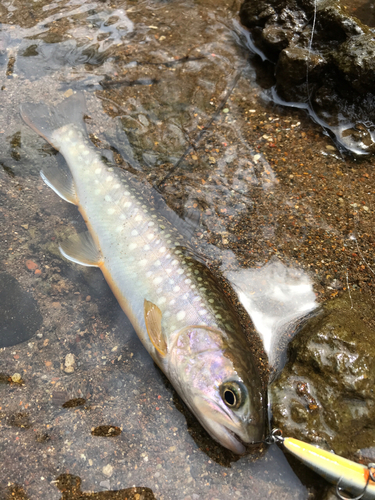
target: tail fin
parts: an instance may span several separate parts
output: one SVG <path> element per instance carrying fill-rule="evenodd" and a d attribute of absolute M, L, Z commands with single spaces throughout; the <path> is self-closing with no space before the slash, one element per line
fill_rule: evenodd
<path fill-rule="evenodd" d="M 75 125 L 82 133 L 87 133 L 83 117 L 87 110 L 84 94 L 80 92 L 74 94 L 55 107 L 51 108 L 42 103 L 37 104 L 33 103 L 25 103 L 21 105 L 20 110 L 23 120 L 35 131 L 49 142 L 53 146 L 57 149 L 59 149 L 58 145 L 54 144 L 53 137 L 53 132 L 65 125 Z"/>

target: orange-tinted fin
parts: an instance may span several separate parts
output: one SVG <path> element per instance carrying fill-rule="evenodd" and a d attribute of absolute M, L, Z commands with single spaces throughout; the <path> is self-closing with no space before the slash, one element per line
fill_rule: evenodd
<path fill-rule="evenodd" d="M 57 167 L 51 167 L 43 171 L 42 170 L 40 174 L 44 182 L 52 189 L 63 199 L 68 202 L 77 205 L 77 199 L 75 187 L 73 178 L 69 170 L 63 170 Z"/>
<path fill-rule="evenodd" d="M 160 310 L 156 305 L 149 301 L 145 299 L 144 302 L 144 314 L 147 331 L 150 339 L 156 350 L 164 357 L 167 353 L 167 345 L 165 339 L 163 335 L 161 326 L 162 314 Z"/>
<path fill-rule="evenodd" d="M 101 261 L 101 253 L 97 248 L 89 232 L 84 232 L 75 235 L 69 238 L 60 245 L 59 250 L 65 258 L 75 263 L 89 267 L 98 267 Z"/>

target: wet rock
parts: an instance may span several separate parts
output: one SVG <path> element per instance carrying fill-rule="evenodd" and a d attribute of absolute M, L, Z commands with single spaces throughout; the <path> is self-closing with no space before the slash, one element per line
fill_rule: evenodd
<path fill-rule="evenodd" d="M 31 424 L 29 418 L 29 414 L 25 412 L 21 412 L 10 416 L 7 420 L 8 425 L 12 426 L 13 427 L 17 427 L 27 429 L 31 427 Z"/>
<path fill-rule="evenodd" d="M 108 437 L 114 437 L 120 435 L 122 431 L 119 427 L 115 426 L 106 425 L 102 425 L 94 428 L 92 428 L 91 433 L 93 436 Z"/>
<path fill-rule="evenodd" d="M 251 31 L 254 43 L 276 64 L 275 69 L 276 90 L 279 97 L 288 102 L 307 103 L 311 112 L 325 122 L 345 147 L 357 153 L 375 152 L 375 136 L 371 135 L 369 144 L 364 142 L 361 137 L 353 137 L 352 142 L 341 138 L 341 128 L 345 130 L 349 127 L 339 127 L 339 122 L 352 123 L 370 120 L 372 124 L 367 123 L 366 128 L 370 131 L 374 128 L 375 114 L 366 102 L 374 93 L 373 83 L 375 78 L 375 30 L 350 15 L 338 0 L 286 0 L 280 2 L 273 0 L 263 0 L 258 3 L 251 0 L 244 0 L 240 12 L 241 23 Z M 322 106 L 321 98 L 322 94 L 327 94 L 327 98 Z"/>
<path fill-rule="evenodd" d="M 78 476 L 74 476 L 69 474 L 62 474 L 57 477 L 54 483 L 56 487 L 62 494 L 61 500 L 87 500 L 91 499 L 102 500 L 107 500 L 111 499 L 116 500 L 122 500 L 126 498 L 129 500 L 155 500 L 155 496 L 150 488 L 140 487 L 135 487 L 119 490 L 100 492 L 82 492 L 81 487 L 81 480 Z M 109 489 L 110 484 L 108 480 L 100 482 L 101 486 Z"/>
<path fill-rule="evenodd" d="M 350 298 L 347 293 L 342 297 L 325 305 L 321 314 L 309 320 L 300 333 L 291 343 L 289 351 L 289 361 L 279 378 L 274 382 L 271 389 L 274 419 L 274 425 L 281 428 L 286 436 L 290 436 L 314 443 L 352 459 L 357 450 L 372 446 L 375 433 L 375 345 L 373 339 L 373 330 L 375 319 L 372 301 L 358 293 L 352 295 L 353 301 L 358 304 L 352 309 Z"/>
<path fill-rule="evenodd" d="M 62 407 L 65 408 L 76 408 L 76 407 L 84 405 L 86 403 L 86 399 L 82 398 L 74 398 L 72 399 L 71 399 L 62 404 Z"/>

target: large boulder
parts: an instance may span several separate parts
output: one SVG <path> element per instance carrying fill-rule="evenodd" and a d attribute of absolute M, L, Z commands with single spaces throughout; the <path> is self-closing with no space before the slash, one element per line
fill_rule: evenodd
<path fill-rule="evenodd" d="M 372 449 L 375 453 L 375 372 L 375 315 L 372 301 L 358 293 L 352 297 L 354 308 L 347 292 L 343 297 L 326 304 L 319 315 L 310 319 L 291 343 L 289 350 L 289 360 L 281 374 L 272 385 L 270 390 L 274 421 L 274 426 L 281 428 L 286 436 L 290 436 L 313 443 L 344 456 L 352 458 L 358 455 L 359 450 Z"/>

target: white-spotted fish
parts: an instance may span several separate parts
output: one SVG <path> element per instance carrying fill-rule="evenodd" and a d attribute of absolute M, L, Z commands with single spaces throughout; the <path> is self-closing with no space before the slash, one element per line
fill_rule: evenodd
<path fill-rule="evenodd" d="M 262 440 L 264 433 L 264 397 L 261 379 L 237 315 L 211 271 L 184 246 L 184 237 L 172 221 L 179 218 L 164 204 L 159 210 L 152 201 L 154 194 L 152 189 L 128 173 L 105 165 L 88 138 L 84 122 L 85 102 L 83 94 L 75 94 L 53 109 L 41 104 L 23 104 L 21 114 L 26 123 L 62 153 L 70 169 L 68 177 L 58 170 L 42 172 L 42 178 L 63 199 L 77 205 L 87 225 L 88 232 L 74 236 L 60 246 L 61 252 L 67 259 L 82 265 L 99 267 L 122 308 L 130 320 L 143 344 L 154 360 L 169 379 L 181 397 L 203 426 L 214 439 L 237 454 L 245 453 L 247 444 Z"/>

